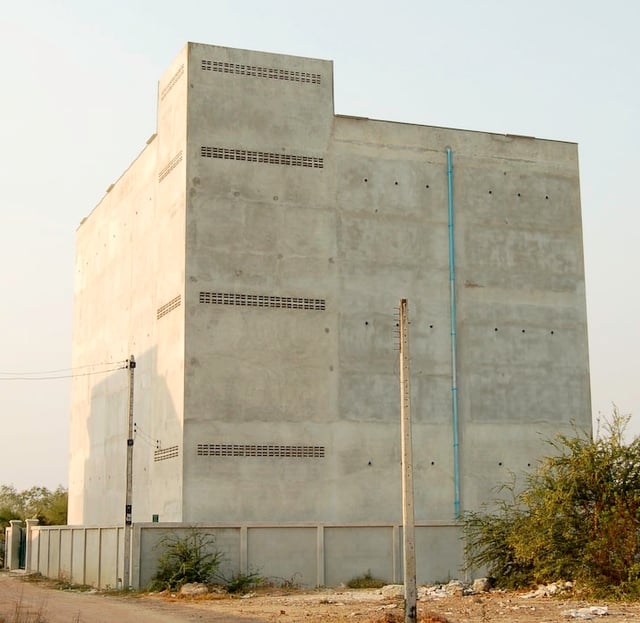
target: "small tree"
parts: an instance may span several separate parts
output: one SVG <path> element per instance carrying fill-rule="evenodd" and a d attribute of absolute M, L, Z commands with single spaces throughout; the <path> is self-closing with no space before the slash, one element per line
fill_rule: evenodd
<path fill-rule="evenodd" d="M 528 477 L 524 490 L 516 495 L 513 484 L 505 485 L 512 493 L 512 500 L 498 502 L 497 509 L 490 513 L 467 513 L 465 517 L 466 556 L 469 567 L 485 567 L 500 585 L 513 587 L 535 582 L 546 582 L 561 579 L 573 579 L 592 589 L 614 590 L 622 594 L 640 593 L 640 439 L 625 443 L 623 437 L 629 418 L 614 411 L 611 421 L 604 426 L 603 434 L 592 438 L 590 434 L 576 432 L 573 437 L 559 435 L 551 442 L 554 452 L 541 461 L 536 471 Z"/>
<path fill-rule="evenodd" d="M 171 533 L 163 537 L 157 545 L 164 550 L 158 560 L 158 567 L 151 584 L 151 590 L 178 590 L 183 584 L 195 582 L 208 584 L 214 582 L 223 559 L 223 554 L 215 548 L 215 536 L 192 529 L 185 535 Z"/>

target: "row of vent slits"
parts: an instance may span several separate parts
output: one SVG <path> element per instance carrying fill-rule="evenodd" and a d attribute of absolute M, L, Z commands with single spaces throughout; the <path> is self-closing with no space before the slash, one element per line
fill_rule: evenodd
<path fill-rule="evenodd" d="M 183 154 L 182 150 L 168 162 L 166 166 L 161 169 L 158 175 L 158 180 L 159 182 L 163 181 L 176 166 L 181 162 L 183 158 Z"/>
<path fill-rule="evenodd" d="M 224 444 L 202 443 L 197 445 L 197 456 L 204 456 L 233 457 L 257 457 L 280 458 L 325 458 L 325 446 L 291 445 L 276 445 L 266 444 L 262 445 L 252 444 Z"/>
<path fill-rule="evenodd" d="M 321 169 L 324 168 L 324 159 L 321 157 L 301 155 L 287 154 L 221 147 L 201 146 L 200 152 L 202 158 L 209 158 L 240 161 L 295 167 L 301 167 Z"/>
<path fill-rule="evenodd" d="M 182 76 L 184 73 L 184 64 L 182 64 L 167 84 L 161 91 L 160 100 L 162 101 Z"/>
<path fill-rule="evenodd" d="M 245 294 L 229 293 L 207 292 L 201 291 L 199 295 L 199 302 L 206 304 L 226 305 L 250 307 L 294 309 L 303 310 L 324 311 L 326 308 L 326 299 L 321 299 L 298 297 L 291 297 Z"/>
<path fill-rule="evenodd" d="M 207 71 L 245 76 L 279 80 L 302 83 L 321 85 L 321 74 L 292 70 L 232 63 L 229 62 L 201 59 L 201 70 Z"/>
<path fill-rule="evenodd" d="M 166 448 L 156 449 L 154 452 L 154 462 L 157 462 L 169 459 L 179 457 L 179 447 L 176 445 Z"/>
<path fill-rule="evenodd" d="M 261 78 L 282 80 L 284 81 L 311 84 L 321 84 L 321 74 L 292 70 L 258 66 L 240 64 L 202 59 L 201 62 L 201 69 L 205 71 Z M 182 64 L 161 91 L 160 100 L 163 101 L 170 91 L 184 74 L 186 65 Z"/>
<path fill-rule="evenodd" d="M 167 303 L 163 305 L 157 309 L 157 319 L 159 319 L 166 315 L 173 310 L 177 308 L 181 305 L 181 295 L 178 295 Z"/>

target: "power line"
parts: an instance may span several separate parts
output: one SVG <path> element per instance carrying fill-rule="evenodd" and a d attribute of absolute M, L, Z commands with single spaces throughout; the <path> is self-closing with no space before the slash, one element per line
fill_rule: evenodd
<path fill-rule="evenodd" d="M 30 372 L 31 371 L 0 372 L 0 375 L 7 376 L 34 376 L 46 374 L 56 374 L 56 373 L 72 371 L 101 366 L 110 366 L 122 364 L 125 364 L 127 360 L 120 360 L 122 361 L 108 362 L 104 362 L 89 364 L 67 368 Z"/>
<path fill-rule="evenodd" d="M 98 371 L 67 375 L 47 376 L 36 377 L 22 376 L 17 376 L 2 378 L 0 378 L 0 381 L 33 381 L 52 380 L 74 378 L 102 374 L 106 374 L 115 371 L 124 369 L 128 366 L 119 366 L 119 367 Z"/>

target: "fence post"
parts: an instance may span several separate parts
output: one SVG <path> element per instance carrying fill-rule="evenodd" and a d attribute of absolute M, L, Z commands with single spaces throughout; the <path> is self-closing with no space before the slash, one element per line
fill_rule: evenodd
<path fill-rule="evenodd" d="M 5 567 L 9 569 L 20 569 L 20 551 L 21 529 L 22 520 L 10 520 L 10 525 L 7 531 L 7 537 L 5 543 Z"/>
<path fill-rule="evenodd" d="M 33 534 L 33 527 L 39 524 L 39 519 L 26 519 L 26 536 L 25 549 L 26 547 L 25 556 L 25 570 L 28 574 L 32 569 L 32 556 L 33 546 L 32 542 Z"/>

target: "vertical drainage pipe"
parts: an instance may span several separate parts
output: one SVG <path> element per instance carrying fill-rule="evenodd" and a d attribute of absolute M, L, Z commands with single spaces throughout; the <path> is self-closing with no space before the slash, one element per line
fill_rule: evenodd
<path fill-rule="evenodd" d="M 460 485 L 459 462 L 458 409 L 457 384 L 457 356 L 456 313 L 455 270 L 454 231 L 453 173 L 451 148 L 447 147 L 448 205 L 449 260 L 450 301 L 451 315 L 451 353 L 452 375 L 452 417 L 453 439 L 454 487 L 454 516 L 457 521 L 460 517 Z"/>

